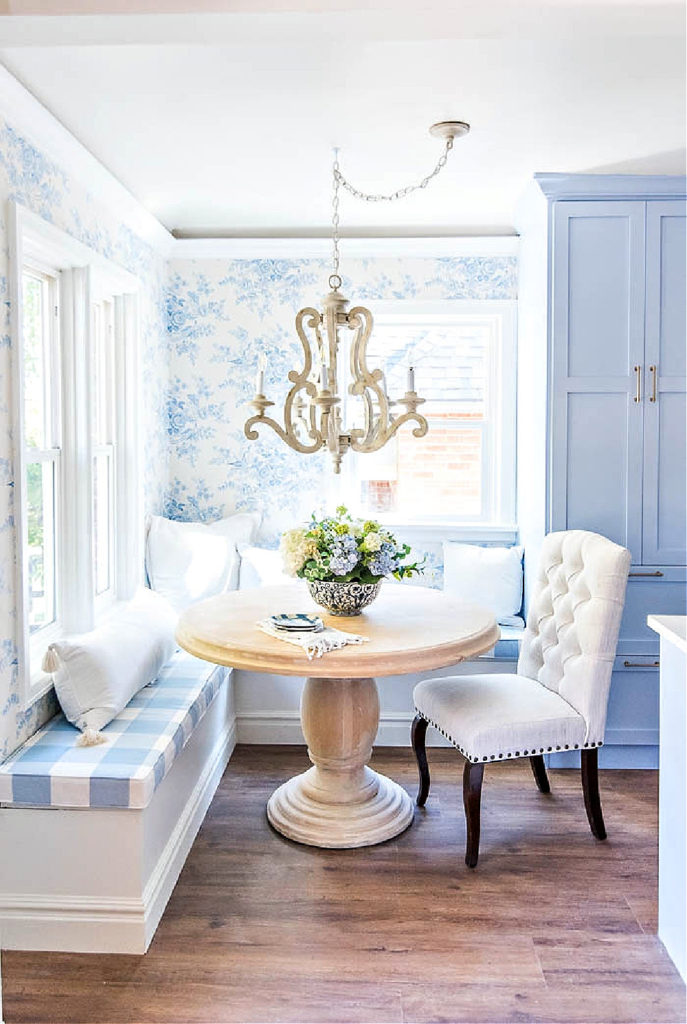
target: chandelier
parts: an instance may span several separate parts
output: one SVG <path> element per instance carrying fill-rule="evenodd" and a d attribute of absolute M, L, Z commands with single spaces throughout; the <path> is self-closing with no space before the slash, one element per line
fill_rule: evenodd
<path fill-rule="evenodd" d="M 308 306 L 297 313 L 295 327 L 303 349 L 303 367 L 287 374 L 291 385 L 284 403 L 283 426 L 265 412 L 275 404 L 264 396 L 265 356 L 260 356 L 256 381 L 256 393 L 250 404 L 256 413 L 245 422 L 244 431 L 249 441 L 258 439 L 257 425 L 266 424 L 297 453 L 312 454 L 326 447 L 332 457 L 334 472 L 339 474 L 342 458 L 348 449 L 367 454 L 379 450 L 407 423 L 414 423 L 412 434 L 419 439 L 427 433 L 428 422 L 417 410 L 424 401 L 415 391 L 415 368 L 408 366 L 406 393 L 393 403 L 387 395 L 383 371 L 378 368 L 370 370 L 367 363 L 367 348 L 373 325 L 372 312 L 360 305 L 349 308 L 349 301 L 338 291 L 341 287 L 339 243 L 339 190 L 341 186 L 357 199 L 368 202 L 392 202 L 427 186 L 445 166 L 455 138 L 469 133 L 469 124 L 459 121 L 445 121 L 430 127 L 431 134 L 445 140 L 444 150 L 434 169 L 419 182 L 386 195 L 365 193 L 352 186 L 341 172 L 336 149 L 333 166 L 332 230 L 333 271 L 328 280 L 330 290 L 322 302 L 322 311 Z M 345 427 L 342 421 L 342 393 L 356 398 L 363 425 Z M 391 411 L 403 406 L 404 412 Z M 342 358 L 348 348 L 348 358 Z"/>

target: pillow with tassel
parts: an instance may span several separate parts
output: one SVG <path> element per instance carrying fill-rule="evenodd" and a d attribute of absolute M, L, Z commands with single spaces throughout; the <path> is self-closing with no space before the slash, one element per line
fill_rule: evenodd
<path fill-rule="evenodd" d="M 51 674 L 58 699 L 66 718 L 83 733 L 77 741 L 77 746 L 89 746 L 107 741 L 100 730 L 119 714 L 136 693 L 154 679 L 176 649 L 174 634 L 178 615 L 164 598 L 150 590 L 141 589 L 134 598 L 112 614 L 104 623 L 88 633 L 58 640 L 49 645 L 43 660 L 43 670 Z"/>

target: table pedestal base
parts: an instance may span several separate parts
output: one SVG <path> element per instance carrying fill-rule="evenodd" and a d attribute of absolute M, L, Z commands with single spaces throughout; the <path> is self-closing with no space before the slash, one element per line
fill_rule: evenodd
<path fill-rule="evenodd" d="M 379 702 L 375 679 L 343 679 L 311 678 L 306 681 L 301 704 L 301 720 L 313 768 L 289 780 L 274 792 L 267 805 L 268 820 L 277 830 L 289 838 L 305 844 L 329 848 L 350 848 L 376 844 L 394 837 L 410 825 L 413 815 L 413 805 L 407 793 L 396 783 L 366 766 L 377 731 L 379 716 Z"/>

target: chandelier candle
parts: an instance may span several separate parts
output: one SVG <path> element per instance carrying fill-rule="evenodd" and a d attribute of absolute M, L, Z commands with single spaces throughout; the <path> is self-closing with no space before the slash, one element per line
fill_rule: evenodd
<path fill-rule="evenodd" d="M 455 138 L 467 134 L 470 128 L 465 122 L 451 121 L 433 125 L 430 134 L 445 139 L 445 148 L 433 171 L 419 182 L 388 195 L 363 193 L 351 185 L 341 172 L 336 151 L 333 167 L 332 225 L 333 271 L 329 278 L 329 292 L 323 300 L 321 311 L 313 307 L 306 307 L 297 313 L 295 327 L 303 349 L 302 370 L 291 370 L 288 375 L 291 386 L 284 403 L 283 426 L 265 412 L 273 403 L 264 396 L 264 355 L 259 363 L 255 396 L 251 404 L 256 413 L 245 422 L 244 433 L 250 441 L 260 437 L 255 427 L 265 423 L 294 450 L 307 455 L 328 448 L 335 473 L 339 473 L 343 455 L 349 450 L 364 453 L 378 451 L 407 423 L 414 423 L 413 436 L 422 438 L 428 431 L 428 422 L 417 410 L 424 401 L 415 390 L 415 367 L 408 367 L 406 394 L 395 403 L 389 400 L 382 370 L 368 368 L 367 347 L 373 325 L 372 313 L 360 304 L 350 309 L 348 301 L 340 292 L 342 281 L 339 271 L 339 190 L 341 186 L 355 197 L 368 202 L 393 201 L 425 187 L 445 166 Z M 349 366 L 348 395 L 359 401 L 346 403 L 343 409 L 339 383 L 339 358 Z M 358 420 L 344 428 L 342 422 L 357 407 Z M 391 404 L 405 406 L 405 412 L 395 416 L 389 413 Z"/>
<path fill-rule="evenodd" d="M 258 369 L 256 381 L 256 394 L 261 397 L 264 393 L 264 378 L 266 366 L 266 358 L 263 352 L 258 359 Z"/>

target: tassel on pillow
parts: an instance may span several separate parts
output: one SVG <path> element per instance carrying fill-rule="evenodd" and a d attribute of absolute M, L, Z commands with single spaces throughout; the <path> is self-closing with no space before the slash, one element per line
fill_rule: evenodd
<path fill-rule="evenodd" d="M 51 674 L 57 672 L 60 666 L 60 660 L 54 647 L 51 643 L 47 648 L 42 661 L 41 667 L 44 672 Z"/>
<path fill-rule="evenodd" d="M 92 728 L 87 727 L 76 741 L 75 746 L 78 747 L 90 747 L 106 743 L 107 740 L 104 734 Z"/>
<path fill-rule="evenodd" d="M 107 739 L 104 734 L 90 727 L 86 727 L 75 742 L 75 746 L 80 747 L 90 747 L 106 743 Z M 56 673 L 60 667 L 60 660 L 54 645 L 50 644 L 47 649 L 42 660 L 41 668 L 45 672 L 51 674 Z"/>

